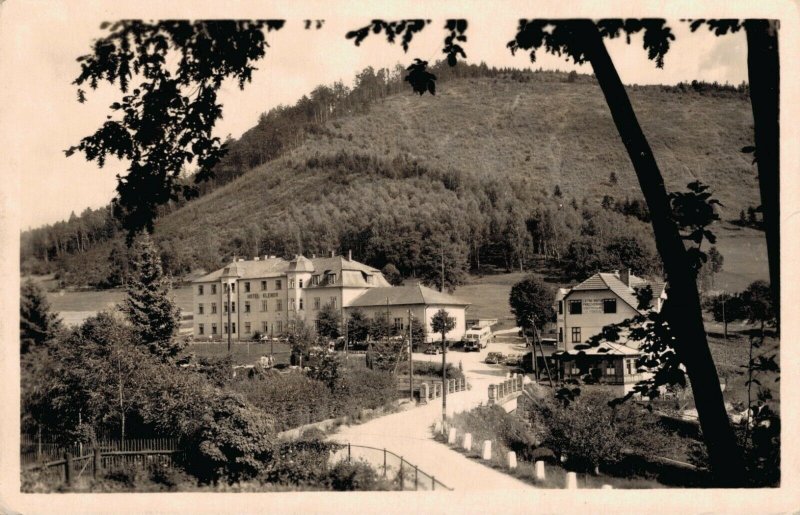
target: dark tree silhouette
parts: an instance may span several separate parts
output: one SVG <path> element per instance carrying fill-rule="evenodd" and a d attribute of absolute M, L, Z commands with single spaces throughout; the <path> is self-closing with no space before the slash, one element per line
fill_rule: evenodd
<path fill-rule="evenodd" d="M 217 102 L 217 93 L 226 78 L 235 79 L 241 89 L 251 78 L 255 62 L 264 56 L 266 46 L 265 31 L 281 29 L 284 20 L 222 21 L 171 21 L 149 22 L 126 20 L 101 25 L 109 34 L 95 41 L 91 53 L 78 58 L 82 70 L 75 82 L 79 102 L 86 102 L 85 84 L 95 90 L 102 81 L 118 86 L 123 97 L 110 105 L 112 113 L 99 129 L 66 151 L 68 157 L 78 150 L 101 167 L 109 156 L 129 161 L 128 175 L 118 176 L 117 195 L 113 201 L 114 213 L 128 232 L 129 240 L 142 229 L 152 232 L 157 209 L 171 200 L 196 197 L 196 188 L 178 179 L 186 167 L 196 166 L 195 183 L 207 180 L 226 150 L 219 137 L 212 137 L 213 127 L 222 114 L 222 105 Z M 131 89 L 131 82 L 140 79 L 139 83 Z"/>
<path fill-rule="evenodd" d="M 62 323 L 57 314 L 52 311 L 45 292 L 38 284 L 29 279 L 22 284 L 20 306 L 20 353 L 25 354 L 32 349 L 45 346 L 47 342 L 53 339 L 62 328 Z"/>

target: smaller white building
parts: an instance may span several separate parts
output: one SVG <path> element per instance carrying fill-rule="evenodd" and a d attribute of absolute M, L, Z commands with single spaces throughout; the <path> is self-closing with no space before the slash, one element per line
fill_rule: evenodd
<path fill-rule="evenodd" d="M 361 310 L 367 317 L 385 316 L 388 312 L 388 319 L 397 332 L 403 332 L 408 326 L 410 315 L 417 320 L 424 321 L 425 325 L 427 342 L 437 341 L 441 340 L 441 335 L 433 332 L 432 323 L 432 318 L 440 309 L 444 309 L 449 315 L 455 319 L 455 327 L 446 334 L 446 339 L 453 341 L 462 340 L 466 331 L 466 311 L 470 304 L 454 296 L 431 289 L 420 284 L 408 285 L 410 286 L 382 287 L 371 288 L 349 303 L 345 308 L 345 317 L 355 309 Z"/>

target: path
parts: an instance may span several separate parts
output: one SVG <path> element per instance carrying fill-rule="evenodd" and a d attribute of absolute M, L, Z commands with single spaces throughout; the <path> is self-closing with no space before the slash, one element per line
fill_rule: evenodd
<path fill-rule="evenodd" d="M 397 454 L 455 490 L 487 490 L 533 488 L 532 486 L 467 457 L 434 440 L 431 427 L 441 416 L 441 399 L 434 399 L 429 404 L 381 417 L 360 425 L 343 427 L 329 439 L 336 441 L 387 449 Z M 452 351 L 447 354 L 448 362 L 456 364 L 461 362 L 468 381 L 472 387 L 469 391 L 447 395 L 448 414 L 468 410 L 487 401 L 488 384 L 497 382 L 505 376 L 505 368 L 482 363 L 488 351 L 519 352 L 518 345 L 491 343 L 488 348 L 478 353 L 468 353 Z M 441 357 L 414 353 L 414 360 L 441 362 Z"/>

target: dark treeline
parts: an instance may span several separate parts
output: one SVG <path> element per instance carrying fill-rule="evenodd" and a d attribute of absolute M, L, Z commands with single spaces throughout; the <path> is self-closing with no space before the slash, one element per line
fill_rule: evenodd
<path fill-rule="evenodd" d="M 413 205 L 395 214 L 381 213 L 398 219 L 380 227 L 370 221 L 346 225 L 353 220 L 342 220 L 336 229 L 308 226 L 307 211 L 355 211 L 342 206 L 306 207 L 269 227 L 289 225 L 284 232 L 244 227 L 217 250 L 205 254 L 180 239 L 156 236 L 166 271 L 177 277 L 194 269 L 216 267 L 235 252 L 240 256 L 261 253 L 285 254 L 352 250 L 361 260 L 377 265 L 393 263 L 407 276 L 424 276 L 423 256 L 432 255 L 434 245 L 448 247 L 454 270 L 480 271 L 487 266 L 519 270 L 536 254 L 559 261 L 573 237 L 555 236 L 557 228 L 575 229 L 576 224 L 566 225 L 568 214 L 548 214 L 550 208 L 536 204 L 549 193 L 528 185 L 472 178 L 457 170 L 434 169 L 403 155 L 386 162 L 369 153 L 313 157 L 303 164 L 309 171 L 321 167 L 351 168 L 359 173 L 377 174 L 391 180 L 415 181 Z M 201 198 L 249 171 L 279 157 L 302 144 L 310 136 L 346 137 L 335 130 L 338 118 L 366 113 L 372 104 L 392 95 L 406 93 L 403 66 L 391 70 L 367 68 L 357 75 L 352 88 L 338 82 L 330 86 L 319 86 L 292 106 L 279 106 L 262 115 L 257 125 L 236 140 L 228 139 L 228 153 L 215 169 L 215 179 L 200 185 Z M 21 258 L 23 274 L 54 274 L 62 285 L 112 287 L 125 283 L 126 251 L 119 227 L 108 206 L 94 210 L 89 209 L 64 221 L 24 232 L 21 236 Z M 522 82 L 594 82 L 591 76 L 572 73 L 509 69 L 459 63 L 452 68 L 440 62 L 432 67 L 440 82 L 461 78 L 486 77 Z M 708 94 L 744 94 L 747 88 L 696 82 L 674 86 L 631 86 Z M 613 200 L 613 207 L 603 203 L 603 207 L 646 222 L 650 218 L 641 200 Z M 433 192 L 426 192 L 424 202 L 417 191 L 431 186 L 419 183 L 423 179 L 458 196 L 463 210 L 448 209 Z M 395 235 L 408 235 L 409 248 L 397 249 L 387 234 L 390 227 Z M 162 217 L 183 207 L 186 202 L 172 203 L 161 210 Z M 461 213 L 479 213 L 481 221 L 465 222 Z M 353 204 L 352 195 L 329 199 Z M 430 222 L 421 223 L 422 213 Z M 429 248 L 414 243 L 425 242 Z"/>

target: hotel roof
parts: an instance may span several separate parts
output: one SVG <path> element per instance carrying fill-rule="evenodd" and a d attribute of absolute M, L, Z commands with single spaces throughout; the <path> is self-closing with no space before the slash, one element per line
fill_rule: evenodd
<path fill-rule="evenodd" d="M 371 288 L 351 302 L 348 307 L 363 307 L 384 306 L 388 304 L 392 306 L 405 305 L 435 305 L 468 306 L 470 303 L 449 294 L 437 291 L 419 284 L 414 285 L 391 287 L 383 287 Z"/>

